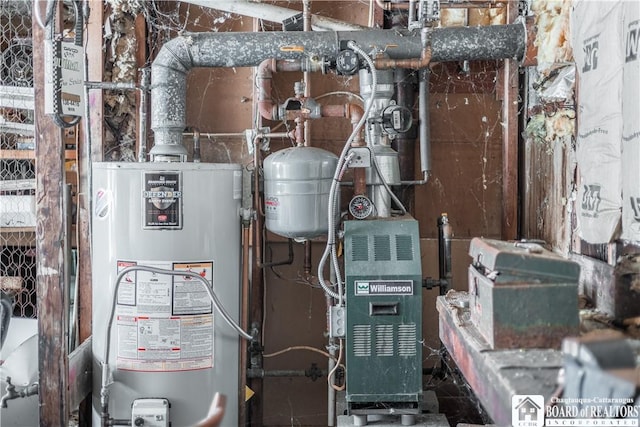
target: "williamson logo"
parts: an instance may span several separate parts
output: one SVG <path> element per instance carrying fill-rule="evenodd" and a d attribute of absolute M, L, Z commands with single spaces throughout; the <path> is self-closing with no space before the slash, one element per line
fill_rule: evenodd
<path fill-rule="evenodd" d="M 544 397 L 541 395 L 514 395 L 512 398 L 512 427 L 540 427 L 544 426 Z"/>
<path fill-rule="evenodd" d="M 355 284 L 356 288 L 355 289 L 355 294 L 358 295 L 367 295 L 370 293 L 369 282 L 360 282 L 356 281 Z"/>

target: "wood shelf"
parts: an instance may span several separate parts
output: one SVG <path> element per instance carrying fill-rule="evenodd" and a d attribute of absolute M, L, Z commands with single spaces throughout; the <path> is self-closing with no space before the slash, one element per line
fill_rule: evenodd
<path fill-rule="evenodd" d="M 25 247 L 35 246 L 36 242 L 36 226 L 30 227 L 0 227 L 0 242 L 6 246 L 27 246 Z M 76 237 L 76 227 L 74 223 L 71 228 L 71 243 L 73 249 L 77 248 Z"/>
<path fill-rule="evenodd" d="M 0 232 L 4 234 L 7 233 L 35 233 L 35 226 L 30 226 L 32 227 L 0 227 Z"/>
<path fill-rule="evenodd" d="M 4 246 L 15 246 L 28 247 L 35 246 L 36 242 L 36 236 L 35 227 L 0 227 L 0 240 Z"/>
<path fill-rule="evenodd" d="M 35 159 L 35 150 L 6 150 L 2 149 L 4 150 L 0 150 L 0 159 Z M 76 159 L 76 150 L 73 149 L 69 150 L 65 150 L 65 159 L 70 160 Z"/>

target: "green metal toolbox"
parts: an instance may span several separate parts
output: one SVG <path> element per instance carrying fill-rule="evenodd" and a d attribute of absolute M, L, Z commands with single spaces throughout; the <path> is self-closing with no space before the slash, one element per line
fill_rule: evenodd
<path fill-rule="evenodd" d="M 472 258 L 472 263 L 469 268 L 469 285 L 471 320 L 493 349 L 528 348 L 559 348 L 564 337 L 579 334 L 578 284 L 580 269 L 579 265 L 543 248 L 540 244 L 524 242 L 509 242 L 479 238 L 475 238 L 471 241 L 469 253 Z"/>

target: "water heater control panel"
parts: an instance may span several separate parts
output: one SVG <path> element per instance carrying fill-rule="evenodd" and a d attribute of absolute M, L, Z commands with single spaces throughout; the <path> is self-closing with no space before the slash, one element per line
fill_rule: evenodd
<path fill-rule="evenodd" d="M 169 416 L 170 403 L 167 399 L 157 398 L 143 398 L 134 400 L 132 406 L 131 421 L 131 425 L 139 427 L 170 427 Z"/>

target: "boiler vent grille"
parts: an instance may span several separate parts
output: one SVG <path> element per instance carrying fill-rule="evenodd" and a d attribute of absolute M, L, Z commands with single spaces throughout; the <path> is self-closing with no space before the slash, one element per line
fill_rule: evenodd
<path fill-rule="evenodd" d="M 417 340 L 416 333 L 416 324 L 415 323 L 411 324 L 402 324 L 398 326 L 398 355 L 407 357 L 411 356 L 415 356 L 417 352 L 416 344 Z"/>
<path fill-rule="evenodd" d="M 371 356 L 371 325 L 354 325 L 353 330 L 353 348 L 354 356 L 362 357 L 366 357 Z"/>
<path fill-rule="evenodd" d="M 354 235 L 352 238 L 352 261 L 369 261 L 368 250 L 368 235 Z"/>
<path fill-rule="evenodd" d="M 390 235 L 374 235 L 374 257 L 375 261 L 391 261 L 391 252 Z"/>
<path fill-rule="evenodd" d="M 412 261 L 414 258 L 412 239 L 412 235 L 395 235 L 396 245 L 396 255 L 398 261 Z"/>
<path fill-rule="evenodd" d="M 398 324 L 396 332 L 396 325 L 390 324 L 381 324 L 375 325 L 374 333 L 375 335 L 375 357 L 387 357 L 392 356 L 411 357 L 417 355 L 417 328 L 415 323 L 408 324 Z M 354 356 L 364 357 L 368 357 L 372 355 L 372 329 L 371 325 L 353 325 L 352 343 Z"/>
<path fill-rule="evenodd" d="M 378 261 L 413 261 L 415 258 L 413 236 L 406 234 L 389 235 L 381 234 L 371 236 L 372 242 L 369 235 L 354 235 L 350 238 L 352 243 L 350 257 L 352 261 L 362 262 L 366 262 L 370 261 L 369 249 L 371 244 L 373 249 L 373 260 Z"/>
<path fill-rule="evenodd" d="M 375 327 L 376 335 L 376 355 L 381 357 L 386 356 L 394 356 L 394 329 L 393 325 L 388 325 L 380 324 Z"/>

